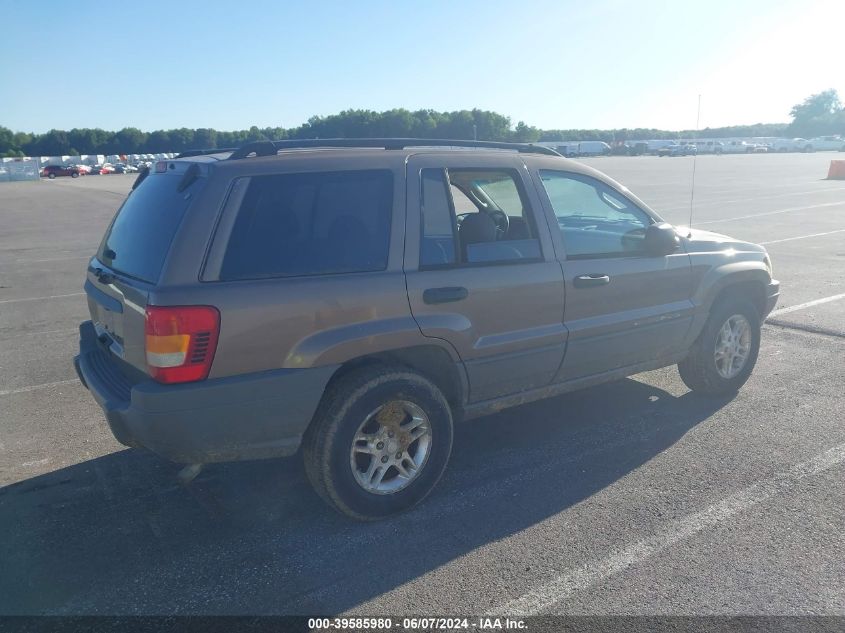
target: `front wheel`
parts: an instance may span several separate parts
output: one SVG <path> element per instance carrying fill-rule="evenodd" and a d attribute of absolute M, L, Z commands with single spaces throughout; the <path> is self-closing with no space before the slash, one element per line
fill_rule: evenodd
<path fill-rule="evenodd" d="M 760 342 L 760 318 L 754 306 L 749 301 L 725 301 L 715 306 L 701 334 L 685 359 L 677 365 L 683 381 L 691 390 L 712 395 L 732 394 L 739 390 L 748 379 L 757 360 Z"/>
<path fill-rule="evenodd" d="M 306 433 L 303 450 L 306 473 L 316 492 L 336 510 L 358 520 L 375 520 L 409 509 L 424 499 L 435 486 L 444 471 L 451 452 L 453 428 L 452 411 L 440 390 L 428 379 L 404 367 L 377 365 L 354 370 L 340 379 L 328 389 L 311 425 Z"/>

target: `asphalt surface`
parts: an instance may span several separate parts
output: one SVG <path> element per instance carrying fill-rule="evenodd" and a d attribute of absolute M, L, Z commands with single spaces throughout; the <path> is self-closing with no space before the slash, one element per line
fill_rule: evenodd
<path fill-rule="evenodd" d="M 175 467 L 145 452 L 123 448 L 111 437 L 99 408 L 76 379 L 72 366 L 78 322 L 88 317 L 81 288 L 85 263 L 132 182 L 132 176 L 102 176 L 0 186 L 0 614 L 478 614 L 482 613 L 641 614 L 845 614 L 845 363 L 845 298 L 803 306 L 845 293 L 845 181 L 825 181 L 828 163 L 841 153 L 698 157 L 692 225 L 767 244 L 783 289 L 779 310 L 765 327 L 758 365 L 749 382 L 733 400 L 712 400 L 688 392 L 673 367 L 500 413 L 459 427 L 449 468 L 437 490 L 420 508 L 377 524 L 357 524 L 331 512 L 307 486 L 299 458 L 210 466 L 189 486 L 177 484 Z M 692 158 L 638 157 L 587 160 L 625 184 L 672 223 L 688 223 Z"/>

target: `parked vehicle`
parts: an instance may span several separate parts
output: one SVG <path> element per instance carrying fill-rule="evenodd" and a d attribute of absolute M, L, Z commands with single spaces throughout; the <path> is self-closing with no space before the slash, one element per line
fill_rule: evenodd
<path fill-rule="evenodd" d="M 90 173 L 91 169 L 89 165 L 81 164 L 74 165 L 82 176 Z"/>
<path fill-rule="evenodd" d="M 694 155 L 697 153 L 697 149 L 695 145 L 687 144 L 673 144 L 659 149 L 657 153 L 658 156 L 683 156 Z"/>
<path fill-rule="evenodd" d="M 724 142 L 723 149 L 723 153 L 728 154 L 749 153 L 753 152 L 754 145 L 743 141 L 732 140 Z"/>
<path fill-rule="evenodd" d="M 792 152 L 803 151 L 807 142 L 803 139 L 796 138 L 790 139 L 784 138 L 774 139 L 770 145 L 770 151 L 783 153 L 784 152 Z"/>
<path fill-rule="evenodd" d="M 756 144 L 750 149 L 751 153 L 768 153 L 770 149 L 768 145 L 764 144 Z"/>
<path fill-rule="evenodd" d="M 804 151 L 828 151 L 832 150 L 837 151 L 845 151 L 842 147 L 845 147 L 845 140 L 838 136 L 821 136 L 810 139 L 807 143 L 807 149 Z"/>
<path fill-rule="evenodd" d="M 659 155 L 659 150 L 663 148 L 667 147 L 671 145 L 678 144 L 676 140 L 657 139 L 647 141 L 648 147 L 651 154 L 656 156 Z"/>
<path fill-rule="evenodd" d="M 136 173 L 140 170 L 134 166 L 121 163 L 114 164 L 114 173 L 122 174 L 127 173 Z"/>
<path fill-rule="evenodd" d="M 578 144 L 578 156 L 588 156 L 609 155 L 611 152 L 611 148 L 609 144 L 601 141 L 583 141 Z"/>
<path fill-rule="evenodd" d="M 698 141 L 695 143 L 698 154 L 714 154 L 718 155 L 723 153 L 724 144 L 719 141 L 707 140 L 709 141 Z"/>
<path fill-rule="evenodd" d="M 629 155 L 634 156 L 638 156 L 645 155 L 648 151 L 648 143 L 643 141 L 638 141 L 630 144 L 629 147 Z"/>
<path fill-rule="evenodd" d="M 139 177 L 88 265 L 85 288 L 91 319 L 81 324 L 77 373 L 101 407 L 117 440 L 128 446 L 145 447 L 173 461 L 197 466 L 209 462 L 293 455 L 301 447 L 309 481 L 330 505 L 353 518 L 374 520 L 416 505 L 433 489 L 449 461 L 455 422 L 675 363 L 686 386 L 704 394 L 733 394 L 747 381 L 757 359 L 762 321 L 775 305 L 780 290 L 764 247 L 702 230 L 676 230 L 625 188 L 597 171 L 536 145 L 430 140 L 367 139 L 257 142 L 228 153 L 162 161 Z"/>
<path fill-rule="evenodd" d="M 47 165 L 41 169 L 41 176 L 49 179 L 53 179 L 57 177 L 68 176 L 75 178 L 79 177 L 83 173 L 77 166 L 59 165 Z"/>

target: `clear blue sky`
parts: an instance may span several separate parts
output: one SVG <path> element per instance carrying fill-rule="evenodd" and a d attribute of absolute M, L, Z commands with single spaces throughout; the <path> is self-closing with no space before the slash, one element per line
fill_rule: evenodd
<path fill-rule="evenodd" d="M 347 108 L 489 109 L 542 128 L 694 127 L 697 95 L 702 94 L 701 126 L 788 121 L 790 107 L 812 93 L 835 87 L 845 98 L 845 70 L 841 64 L 845 31 L 845 2 L 830 0 L 529 1 L 466 0 L 302 2 L 244 0 L 237 2 L 178 0 L 34 2 L 6 0 L 2 4 L 3 57 L 0 66 L 0 124 L 17 131 L 44 131 L 51 128 L 135 126 L 145 130 L 186 126 L 243 129 L 252 125 L 293 127 L 313 115 L 331 114 Z"/>

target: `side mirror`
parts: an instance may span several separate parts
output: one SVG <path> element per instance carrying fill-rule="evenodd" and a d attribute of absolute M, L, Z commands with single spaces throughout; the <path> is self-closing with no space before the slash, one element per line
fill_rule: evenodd
<path fill-rule="evenodd" d="M 645 233 L 644 240 L 644 250 L 649 256 L 659 257 L 673 253 L 680 248 L 680 240 L 673 226 L 668 223 L 664 222 L 663 223 L 653 224 L 648 227 Z"/>

